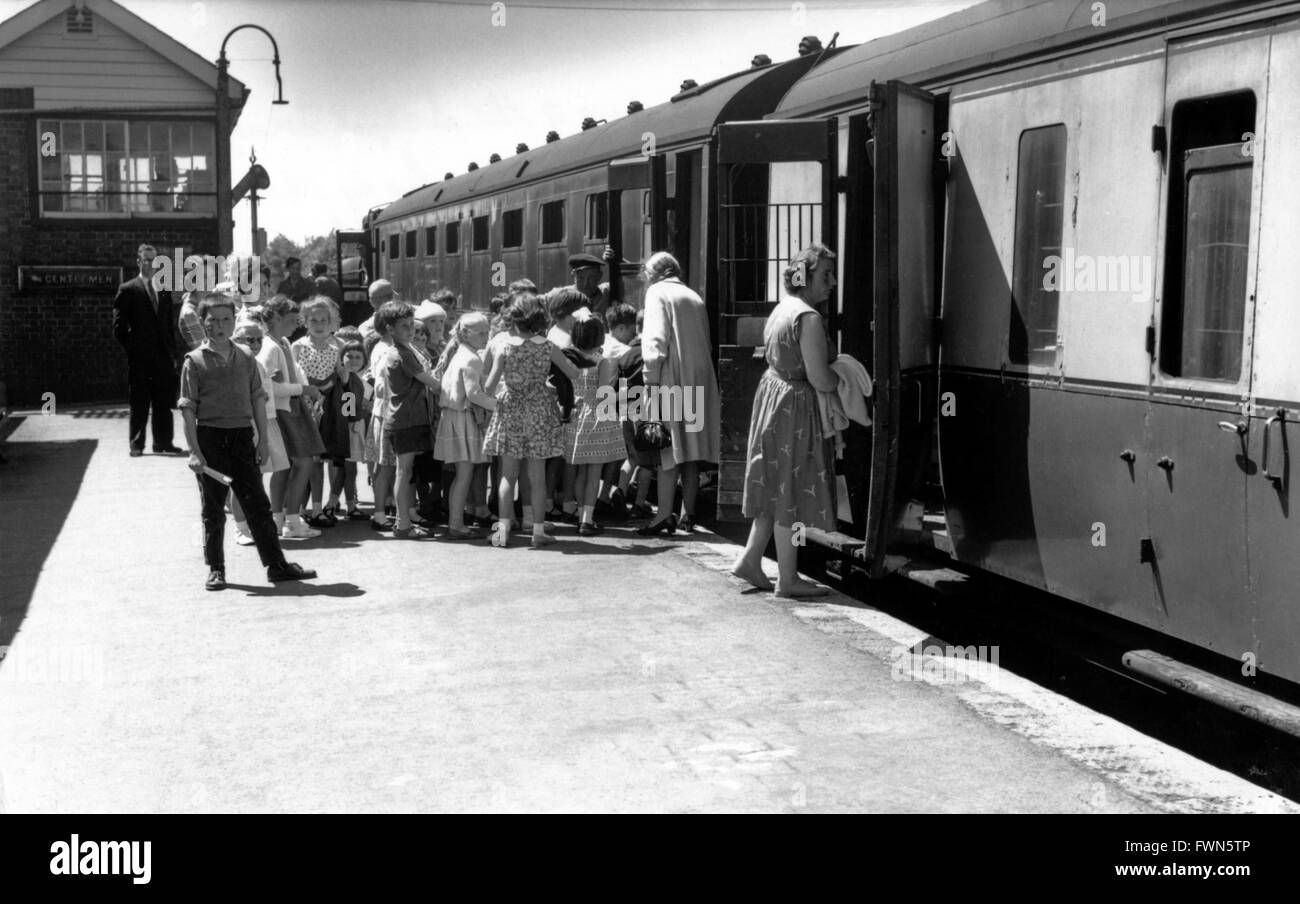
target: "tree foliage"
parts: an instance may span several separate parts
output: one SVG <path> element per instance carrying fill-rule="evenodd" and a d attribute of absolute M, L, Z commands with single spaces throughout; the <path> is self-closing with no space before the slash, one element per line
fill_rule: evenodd
<path fill-rule="evenodd" d="M 336 277 L 336 233 L 332 229 L 326 236 L 308 236 L 303 244 L 298 244 L 283 234 L 278 234 L 268 242 L 266 250 L 262 256 L 263 262 L 269 265 L 272 271 L 272 285 L 278 285 L 286 276 L 285 261 L 290 257 L 297 257 L 303 261 L 303 273 L 310 275 L 312 265 L 317 262 L 324 262 L 330 269 L 330 274 Z"/>

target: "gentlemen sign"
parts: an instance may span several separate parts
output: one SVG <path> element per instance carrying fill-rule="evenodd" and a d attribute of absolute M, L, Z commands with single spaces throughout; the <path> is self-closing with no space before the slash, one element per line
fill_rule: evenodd
<path fill-rule="evenodd" d="M 83 290 L 115 290 L 122 283 L 123 272 L 121 267 L 77 266 L 19 266 L 18 271 L 18 287 L 20 292 Z"/>

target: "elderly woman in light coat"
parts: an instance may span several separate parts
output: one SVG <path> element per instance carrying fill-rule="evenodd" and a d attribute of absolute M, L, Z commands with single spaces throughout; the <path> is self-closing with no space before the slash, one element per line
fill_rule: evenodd
<path fill-rule="evenodd" d="M 648 402 L 652 389 L 659 402 L 658 417 L 671 432 L 672 445 L 662 450 L 658 475 L 658 509 L 655 520 L 638 532 L 646 536 L 662 532 L 670 535 L 678 528 L 693 533 L 700 462 L 715 462 L 719 459 L 720 396 L 712 362 L 709 321 L 705 304 L 697 294 L 681 282 L 681 266 L 670 253 L 658 251 L 643 264 L 642 277 L 648 286 L 645 296 L 642 350 Z M 672 510 L 679 469 L 683 488 L 683 514 L 679 523 Z"/>

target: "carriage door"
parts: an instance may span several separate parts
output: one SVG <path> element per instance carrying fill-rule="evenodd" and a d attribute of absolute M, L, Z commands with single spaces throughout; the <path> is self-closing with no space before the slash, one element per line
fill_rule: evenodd
<path fill-rule="evenodd" d="M 833 182 L 836 172 L 834 119 L 727 123 L 716 128 L 718 176 L 718 377 L 722 400 L 721 451 L 717 517 L 721 520 L 740 520 L 751 408 L 758 383 L 766 367 L 763 344 L 763 324 L 782 294 L 782 270 L 795 253 L 814 242 L 830 242 L 836 233 Z"/>
<path fill-rule="evenodd" d="M 639 156 L 612 161 L 607 166 L 607 182 L 608 240 L 615 257 L 609 264 L 610 301 L 631 303 L 638 307 L 642 304 L 643 288 L 637 281 L 639 269 L 635 262 L 643 261 L 649 254 L 651 249 L 643 240 L 643 209 L 649 198 L 652 184 L 654 180 L 650 158 Z M 626 266 L 620 264 L 624 259 L 633 262 Z"/>
<path fill-rule="evenodd" d="M 1146 478 L 1150 541 L 1141 556 L 1152 572 L 1158 626 L 1176 636 L 1204 644 L 1234 658 L 1255 648 L 1249 597 L 1246 542 L 1246 494 L 1257 465 L 1248 426 L 1259 231 L 1261 169 L 1248 138 L 1263 131 L 1269 44 L 1267 37 L 1204 36 L 1169 44 L 1164 122 L 1167 135 L 1163 250 L 1155 330 L 1158 339 L 1151 382 L 1147 453 L 1139 465 Z"/>
<path fill-rule="evenodd" d="M 336 232 L 336 251 L 335 272 L 343 294 L 342 323 L 355 326 L 370 316 L 371 310 L 368 301 L 369 276 L 366 263 L 370 260 L 368 232 L 364 231 L 341 231 Z"/>
<path fill-rule="evenodd" d="M 901 82 L 891 81 L 871 87 L 873 176 L 872 361 L 864 361 L 874 380 L 875 397 L 865 555 L 873 577 L 882 574 L 886 549 L 907 504 L 924 475 L 932 439 L 937 383 L 934 319 L 936 314 L 935 199 L 934 179 L 940 144 L 935 128 L 934 96 Z"/>

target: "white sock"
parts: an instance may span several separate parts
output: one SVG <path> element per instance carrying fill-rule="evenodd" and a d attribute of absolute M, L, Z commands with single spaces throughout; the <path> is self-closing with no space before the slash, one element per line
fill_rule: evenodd
<path fill-rule="evenodd" d="M 533 506 L 529 505 L 524 505 L 522 508 L 522 523 L 525 525 L 531 525 L 534 523 L 533 510 Z"/>
<path fill-rule="evenodd" d="M 544 536 L 545 532 L 545 524 L 540 522 L 534 524 L 532 529 L 534 537 Z"/>
<path fill-rule="evenodd" d="M 273 513 L 273 520 L 278 530 L 279 529 L 283 529 L 286 519 L 286 514 L 282 511 Z"/>
<path fill-rule="evenodd" d="M 296 525 L 301 523 L 301 515 L 297 513 L 291 513 L 286 515 L 287 522 L 291 525 Z"/>
<path fill-rule="evenodd" d="M 594 506 L 588 505 L 581 506 L 581 516 L 580 520 L 584 523 L 594 523 Z"/>

